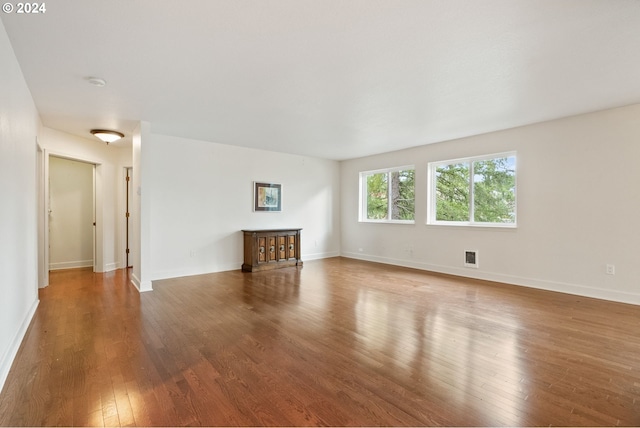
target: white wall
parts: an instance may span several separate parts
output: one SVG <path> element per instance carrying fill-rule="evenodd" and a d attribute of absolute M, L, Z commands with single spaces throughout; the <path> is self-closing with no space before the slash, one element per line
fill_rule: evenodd
<path fill-rule="evenodd" d="M 0 374 L 0 390 L 3 385 L 26 330 L 38 304 L 37 265 L 37 227 L 36 140 L 39 130 L 38 114 L 3 25 L 0 20 L 0 104 Z"/>
<path fill-rule="evenodd" d="M 39 141 L 45 152 L 46 157 L 55 156 L 78 160 L 96 165 L 96 271 L 101 272 L 110 271 L 124 266 L 125 261 L 124 244 L 123 240 L 125 223 L 125 191 L 124 168 L 132 165 L 131 148 L 125 148 L 105 144 L 94 138 L 83 138 L 48 128 L 43 127 Z"/>
<path fill-rule="evenodd" d="M 231 146 L 161 135 L 151 134 L 149 139 L 143 140 L 144 154 L 149 160 L 142 172 L 142 195 L 149 191 L 150 231 L 150 278 L 155 279 L 200 274 L 219 271 L 240 269 L 243 257 L 241 229 L 302 227 L 301 251 L 303 260 L 340 255 L 339 195 L 340 191 L 340 171 L 338 162 L 313 158 Z M 283 187 L 283 212 L 252 212 L 253 181 L 281 183 Z"/>
<path fill-rule="evenodd" d="M 93 266 L 94 240 L 93 232 L 94 202 L 93 195 L 94 189 L 93 164 L 65 159 L 51 156 L 49 160 L 49 181 L 50 185 L 49 196 L 50 200 L 49 227 L 50 232 L 49 239 L 50 245 L 49 266 L 50 270 Z"/>
<path fill-rule="evenodd" d="M 148 178 L 152 169 L 151 164 L 151 158 L 148 154 L 151 149 L 150 125 L 146 122 L 140 122 L 134 131 L 132 136 L 133 178 L 133 205 L 131 209 L 131 235 L 130 246 L 133 265 L 132 272 L 132 282 L 140 292 L 153 290 L 150 273 L 150 259 L 151 255 L 150 238 L 151 207 L 149 189 L 154 185 Z"/>
<path fill-rule="evenodd" d="M 421 147 L 342 162 L 342 252 L 344 256 L 413 267 L 446 273 L 492 280 L 625 302 L 640 303 L 640 222 L 640 104 Z M 462 227 L 426 226 L 427 162 L 501 152 L 517 150 L 518 228 L 514 230 Z M 416 225 L 358 223 L 358 172 L 408 164 L 416 165 Z M 480 269 L 463 267 L 463 252 L 466 248 L 479 250 Z M 605 274 L 605 264 L 615 264 L 615 276 Z"/>

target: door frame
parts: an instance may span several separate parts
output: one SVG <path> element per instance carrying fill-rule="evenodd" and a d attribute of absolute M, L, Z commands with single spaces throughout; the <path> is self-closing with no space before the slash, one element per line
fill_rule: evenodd
<path fill-rule="evenodd" d="M 45 149 L 43 149 L 44 159 L 44 223 L 44 260 L 46 272 L 49 272 L 49 247 L 50 243 L 49 230 L 50 194 L 50 179 L 49 172 L 51 156 L 60 158 L 92 164 L 94 172 L 93 195 L 94 202 L 93 206 L 94 212 L 94 240 L 93 245 L 94 251 L 93 272 L 105 272 L 105 266 L 103 252 L 104 232 L 102 211 L 103 203 L 103 195 L 102 164 L 100 160 L 80 157 L 72 154 Z"/>
<path fill-rule="evenodd" d="M 36 172 L 37 194 L 37 208 L 38 212 L 37 216 L 38 252 L 38 287 L 43 288 L 49 285 L 49 254 L 48 247 L 45 243 L 48 236 L 47 208 L 45 186 L 47 181 L 48 171 L 46 167 L 45 156 L 45 152 L 39 143 L 37 136 L 36 138 Z"/>
<path fill-rule="evenodd" d="M 131 213 L 133 209 L 133 166 L 124 166 L 124 205 L 125 209 L 124 228 L 124 236 L 123 240 L 124 248 L 123 252 L 124 254 L 124 262 L 123 266 L 125 269 L 133 266 L 131 249 L 130 245 L 132 237 L 131 234 L 132 230 L 131 219 Z"/>

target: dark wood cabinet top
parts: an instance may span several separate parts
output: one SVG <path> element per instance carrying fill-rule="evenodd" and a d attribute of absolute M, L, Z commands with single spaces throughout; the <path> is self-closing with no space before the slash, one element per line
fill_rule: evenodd
<path fill-rule="evenodd" d="M 303 229 L 301 228 L 282 228 L 280 229 L 243 229 L 242 232 L 253 233 L 262 233 L 266 232 L 266 233 L 294 231 L 299 231 Z"/>

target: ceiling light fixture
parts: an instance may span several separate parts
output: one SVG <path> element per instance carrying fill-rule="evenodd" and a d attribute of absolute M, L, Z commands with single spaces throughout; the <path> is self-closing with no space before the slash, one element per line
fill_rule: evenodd
<path fill-rule="evenodd" d="M 118 140 L 124 137 L 124 134 L 116 131 L 106 130 L 94 129 L 89 132 L 107 144 Z"/>
<path fill-rule="evenodd" d="M 103 79 L 98 77 L 92 77 L 92 76 L 86 78 L 89 83 L 94 86 L 100 87 L 104 87 L 106 84 L 106 80 Z"/>

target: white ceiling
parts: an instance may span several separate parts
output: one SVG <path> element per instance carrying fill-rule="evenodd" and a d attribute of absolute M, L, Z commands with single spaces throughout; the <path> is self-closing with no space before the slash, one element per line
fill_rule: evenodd
<path fill-rule="evenodd" d="M 576 114 L 640 102 L 640 0 L 199 0 L 177 1 L 143 0 L 59 0 L 47 2 L 44 15 L 2 14 L 2 19 L 45 126 L 89 138 L 90 128 L 116 129 L 130 136 L 138 120 L 150 121 L 152 132 L 228 144 L 335 159 L 346 159 L 452 139 Z M 108 84 L 101 88 L 89 85 L 88 76 L 104 77 Z"/>

